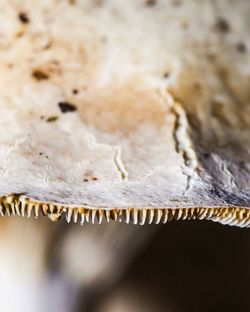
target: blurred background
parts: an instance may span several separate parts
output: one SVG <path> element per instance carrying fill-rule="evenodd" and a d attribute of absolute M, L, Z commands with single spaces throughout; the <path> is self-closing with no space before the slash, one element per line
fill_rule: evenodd
<path fill-rule="evenodd" d="M 250 311 L 250 305 L 250 235 L 249 230 L 226 226 L 206 221 L 174 221 L 162 226 L 158 225 L 140 226 L 112 222 L 108 224 L 98 225 L 86 225 L 58 223 L 54 224 L 45 219 L 33 220 L 7 217 L 0 220 L 1 235 L 0 246 L 0 287 L 1 311 L 51 311 L 124 312 L 156 312 L 167 311 L 171 312 L 226 311 Z"/>

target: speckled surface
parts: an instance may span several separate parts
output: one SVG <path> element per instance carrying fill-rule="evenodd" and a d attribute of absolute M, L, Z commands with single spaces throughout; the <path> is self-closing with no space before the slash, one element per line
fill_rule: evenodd
<path fill-rule="evenodd" d="M 235 207 L 250 207 L 250 112 L 249 106 L 250 62 L 249 52 L 250 46 L 249 26 L 250 6 L 249 1 L 191 1 L 178 3 L 174 1 L 51 1 L 4 1 L 0 3 L 1 28 L 0 33 L 0 176 L 0 195 L 23 194 L 30 199 L 82 207 L 124 208 Z"/>

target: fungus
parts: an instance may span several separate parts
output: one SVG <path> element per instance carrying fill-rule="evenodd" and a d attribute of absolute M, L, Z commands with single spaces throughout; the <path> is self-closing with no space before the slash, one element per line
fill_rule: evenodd
<path fill-rule="evenodd" d="M 234 22 L 239 24 L 239 39 L 248 36 L 248 14 L 243 1 L 238 4 L 236 13 L 230 3 L 226 4 L 227 19 L 220 18 L 217 23 L 218 32 L 211 32 L 211 20 L 215 20 L 215 10 L 204 9 L 214 4 L 192 2 L 185 4 L 191 8 L 177 13 L 170 0 L 155 6 L 156 1 L 147 1 L 149 6 L 154 6 L 154 10 L 138 10 L 135 2 L 131 1 L 125 4 L 130 8 L 124 10 L 122 1 L 116 1 L 116 10 L 125 16 L 121 19 L 113 18 L 112 6 L 88 7 L 85 11 L 81 9 L 80 1 L 68 1 L 61 6 L 61 15 L 40 20 L 41 38 L 53 33 L 54 44 L 46 52 L 46 59 L 59 59 L 62 66 L 59 75 L 50 79 L 47 73 L 34 69 L 35 61 L 44 58 L 44 52 L 37 48 L 39 41 L 33 38 L 35 20 L 31 25 L 25 41 L 20 43 L 16 38 L 1 51 L 0 102 L 1 113 L 0 130 L 0 215 L 48 216 L 53 222 L 65 217 L 68 222 L 95 223 L 114 221 L 138 224 L 165 223 L 171 220 L 205 219 L 227 224 L 247 227 L 250 223 L 250 138 L 249 87 L 245 68 L 250 65 L 248 60 L 237 53 L 229 53 L 227 45 L 235 43 L 228 20 L 237 14 L 241 17 Z M 186 36 L 186 32 L 176 24 L 175 16 L 188 22 L 197 31 Z M 216 62 L 208 62 L 202 55 L 207 55 L 207 33 L 211 39 L 209 48 L 217 57 Z M 40 15 L 47 10 L 46 4 L 41 1 L 35 5 L 30 2 L 30 12 L 38 11 Z M 75 82 L 83 81 L 88 87 L 87 92 L 77 94 Z M 103 28 L 113 44 L 103 45 L 99 40 L 103 35 Z M 7 61 L 17 65 L 11 71 L 5 66 Z M 165 74 L 166 79 L 162 79 L 162 74 L 166 68 L 171 69 L 171 75 Z M 5 37 L 11 39 L 11 27 L 7 27 Z M 15 12 L 16 6 L 10 2 L 7 10 Z M 227 42 L 221 41 L 221 32 L 227 33 Z M 83 178 L 84 172 L 92 170 L 93 176 Z M 2 22 L 11 17 L 0 12 Z M 46 83 L 35 83 L 29 73 L 37 80 L 46 80 Z M 203 92 L 194 90 L 198 80 Z M 21 16 L 22 23 L 29 22 L 25 16 Z M 51 116 L 44 122 L 40 116 Z M 86 32 L 91 24 L 91 35 Z M 48 157 L 41 157 L 40 150 Z M 244 161 L 244 170 L 239 164 Z M 66 29 L 69 19 L 71 27 Z M 106 23 L 108 15 L 111 22 Z"/>

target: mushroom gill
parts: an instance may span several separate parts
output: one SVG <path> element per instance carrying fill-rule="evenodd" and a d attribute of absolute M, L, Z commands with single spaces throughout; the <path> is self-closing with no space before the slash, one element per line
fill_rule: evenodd
<path fill-rule="evenodd" d="M 20 216 L 29 218 L 32 216 L 36 218 L 40 216 L 47 216 L 52 222 L 57 221 L 63 216 L 69 224 L 71 222 L 77 223 L 78 222 L 82 225 L 85 223 L 100 224 L 104 222 L 117 221 L 142 225 L 147 224 L 153 224 L 166 223 L 173 220 L 209 220 L 222 223 L 222 224 L 235 225 L 242 227 L 248 227 L 250 223 L 250 209 L 239 207 L 214 207 L 174 208 L 164 208 L 150 209 L 144 208 L 138 209 L 134 208 L 120 209 L 90 208 L 84 208 L 70 207 L 54 204 L 50 204 L 35 202 L 28 199 L 21 199 L 17 196 L 10 195 L 12 196 L 2 197 L 0 203 L 0 216 Z"/>

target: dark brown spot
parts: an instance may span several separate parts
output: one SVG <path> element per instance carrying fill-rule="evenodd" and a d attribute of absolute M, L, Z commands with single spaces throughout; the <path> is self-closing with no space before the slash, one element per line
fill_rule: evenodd
<path fill-rule="evenodd" d="M 215 24 L 216 29 L 222 33 L 228 33 L 230 30 L 230 26 L 229 22 L 224 18 L 220 17 L 217 19 L 216 26 Z"/>
<path fill-rule="evenodd" d="M 22 31 L 20 31 L 16 33 L 16 37 L 19 38 L 21 38 L 24 34 L 24 32 Z"/>
<path fill-rule="evenodd" d="M 46 120 L 46 122 L 53 122 L 57 120 L 58 120 L 58 116 L 50 116 L 52 117 L 48 117 Z"/>
<path fill-rule="evenodd" d="M 51 48 L 53 44 L 53 43 L 54 42 L 50 41 L 46 44 L 45 45 L 43 48 L 43 50 L 47 50 Z"/>
<path fill-rule="evenodd" d="M 73 112 L 77 110 L 76 106 L 68 102 L 59 102 L 58 105 L 62 113 Z"/>
<path fill-rule="evenodd" d="M 208 61 L 213 62 L 216 60 L 216 55 L 215 54 L 211 52 L 212 53 L 207 53 L 206 57 L 207 56 Z"/>
<path fill-rule="evenodd" d="M 243 53 L 247 52 L 247 48 L 245 44 L 243 42 L 239 42 L 236 44 L 236 48 L 238 52 Z"/>
<path fill-rule="evenodd" d="M 193 86 L 195 90 L 200 91 L 202 87 L 200 83 L 199 82 L 195 82 Z"/>
<path fill-rule="evenodd" d="M 105 1 L 101 0 L 95 0 L 95 4 L 96 6 L 100 6 L 104 4 L 102 3 Z"/>
<path fill-rule="evenodd" d="M 155 6 L 157 3 L 157 1 L 155 0 L 148 0 L 145 2 L 146 6 L 151 7 Z"/>
<path fill-rule="evenodd" d="M 24 12 L 20 12 L 18 16 L 18 17 L 21 23 L 22 22 L 24 24 L 28 24 L 30 21 L 28 16 L 27 13 Z"/>
<path fill-rule="evenodd" d="M 95 177 L 92 177 L 93 182 L 94 181 L 97 181 L 98 179 L 98 178 L 94 176 Z"/>
<path fill-rule="evenodd" d="M 166 80 L 170 75 L 170 73 L 169 72 L 165 72 L 163 76 Z"/>
<path fill-rule="evenodd" d="M 78 89 L 73 89 L 72 92 L 74 95 L 78 94 L 79 93 Z"/>
<path fill-rule="evenodd" d="M 74 5 L 76 4 L 76 0 L 69 0 L 69 4 Z"/>
<path fill-rule="evenodd" d="M 177 7 L 181 5 L 182 5 L 182 1 L 180 0 L 174 0 L 172 3 L 173 6 Z"/>
<path fill-rule="evenodd" d="M 88 179 L 86 178 L 83 179 L 84 182 L 88 182 Z"/>
<path fill-rule="evenodd" d="M 33 78 L 34 78 L 39 81 L 41 80 L 45 80 L 49 79 L 49 75 L 43 71 L 39 69 L 34 69 L 36 70 L 33 70 L 32 74 Z"/>
<path fill-rule="evenodd" d="M 43 153 L 41 152 L 39 152 L 39 155 L 43 155 Z"/>

